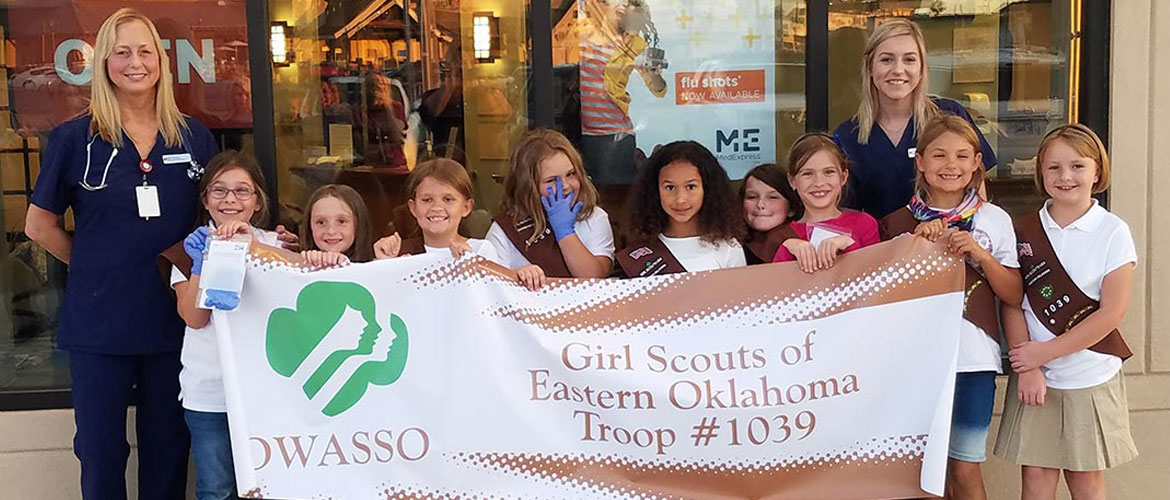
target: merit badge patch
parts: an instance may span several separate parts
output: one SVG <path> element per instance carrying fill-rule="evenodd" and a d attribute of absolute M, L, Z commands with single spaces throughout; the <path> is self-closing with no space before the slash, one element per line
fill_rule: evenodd
<path fill-rule="evenodd" d="M 636 260 L 646 256 L 650 255 L 654 252 L 647 247 L 643 246 L 634 250 L 629 254 L 631 258 Z"/>

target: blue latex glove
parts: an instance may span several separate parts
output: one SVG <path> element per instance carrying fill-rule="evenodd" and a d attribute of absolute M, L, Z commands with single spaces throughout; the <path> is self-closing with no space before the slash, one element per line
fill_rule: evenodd
<path fill-rule="evenodd" d="M 240 300 L 239 294 L 235 292 L 215 289 L 207 289 L 205 299 L 204 306 L 214 308 L 220 310 L 231 311 L 238 307 Z"/>
<path fill-rule="evenodd" d="M 207 242 L 209 235 L 209 228 L 205 226 L 198 228 L 185 238 L 183 245 L 185 252 L 192 258 L 193 262 L 191 271 L 193 276 L 201 274 L 201 269 L 203 261 L 203 254 L 207 247 Z"/>
<path fill-rule="evenodd" d="M 547 195 L 541 198 L 542 204 L 545 210 L 549 225 L 558 241 L 574 233 L 578 215 L 583 207 L 583 202 L 575 202 L 574 193 L 564 193 L 561 177 L 557 177 L 555 183 L 555 193 L 552 187 L 547 189 Z"/>

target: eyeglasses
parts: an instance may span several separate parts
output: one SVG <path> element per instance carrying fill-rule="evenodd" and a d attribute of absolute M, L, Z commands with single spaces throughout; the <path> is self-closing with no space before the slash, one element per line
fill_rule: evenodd
<path fill-rule="evenodd" d="M 252 188 L 243 187 L 232 189 L 216 186 L 218 187 L 213 187 L 208 190 L 209 196 L 214 199 L 225 199 L 229 193 L 234 194 L 237 200 L 244 201 L 251 199 L 254 196 L 255 192 Z"/>

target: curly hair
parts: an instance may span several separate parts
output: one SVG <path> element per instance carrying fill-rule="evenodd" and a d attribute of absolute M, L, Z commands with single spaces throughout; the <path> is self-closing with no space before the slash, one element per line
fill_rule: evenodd
<path fill-rule="evenodd" d="M 673 162 L 686 162 L 696 167 L 699 171 L 704 193 L 702 205 L 697 215 L 702 239 L 709 242 L 739 238 L 744 234 L 744 222 L 737 196 L 728 176 L 716 157 L 704 146 L 694 141 L 677 141 L 661 147 L 647 159 L 631 188 L 627 202 L 629 237 L 633 239 L 655 238 L 666 230 L 670 220 L 663 208 L 659 191 L 659 176 L 662 169 Z"/>

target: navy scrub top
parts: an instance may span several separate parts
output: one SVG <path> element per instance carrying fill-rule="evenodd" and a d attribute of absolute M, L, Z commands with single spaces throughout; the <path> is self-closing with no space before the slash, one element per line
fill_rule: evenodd
<path fill-rule="evenodd" d="M 157 187 L 161 216 L 146 220 L 139 216 L 135 188 L 143 183 L 139 154 L 132 141 L 124 134 L 121 147 L 110 165 L 105 188 L 90 192 L 80 185 L 86 162 L 90 117 L 84 116 L 60 125 L 51 132 L 42 156 L 40 172 L 30 202 L 59 216 L 72 207 L 75 224 L 70 261 L 58 332 L 58 345 L 61 349 L 120 355 L 156 354 L 180 351 L 184 327 L 167 284 L 160 275 L 157 260 L 160 253 L 185 237 L 193 227 L 198 208 L 198 177 L 190 162 L 171 156 L 169 165 L 163 156 L 188 153 L 203 167 L 218 150 L 216 141 L 208 129 L 195 120 L 187 119 L 189 130 L 183 133 L 185 146 L 167 147 L 160 133 L 148 157 L 153 169 L 146 177 L 148 183 Z M 99 137 L 92 142 L 88 184 L 99 187 L 105 167 L 114 147 Z"/>
<path fill-rule="evenodd" d="M 849 186 L 843 205 L 850 208 L 864 211 L 879 220 L 907 204 L 912 196 L 916 174 L 914 161 L 909 152 L 917 143 L 915 122 L 913 115 L 898 143 L 894 146 L 881 128 L 875 125 L 871 132 L 868 144 L 863 145 L 858 142 L 858 125 L 855 118 L 843 122 L 836 130 L 834 135 L 850 161 L 850 175 Z M 981 144 L 983 164 L 988 170 L 997 164 L 995 153 L 974 122 L 970 115 L 960 103 L 946 98 L 933 97 L 932 99 L 943 113 L 959 116 L 972 123 Z"/>

